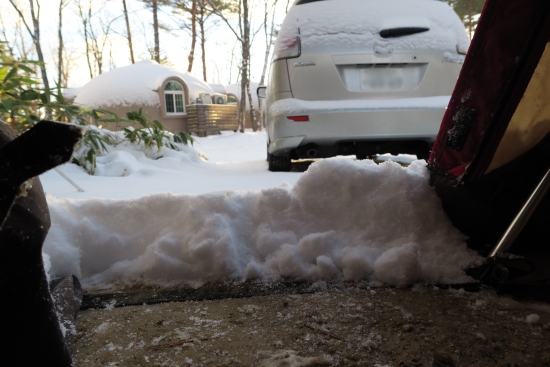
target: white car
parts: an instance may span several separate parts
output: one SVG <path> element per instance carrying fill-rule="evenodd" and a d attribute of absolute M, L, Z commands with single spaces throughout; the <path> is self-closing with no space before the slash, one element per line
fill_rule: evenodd
<path fill-rule="evenodd" d="M 267 91 L 257 91 L 267 97 L 268 162 L 270 171 L 290 171 L 292 159 L 329 157 L 339 155 L 355 155 L 359 160 L 380 153 L 410 153 L 426 158 L 437 134 L 469 44 L 465 29 L 456 13 L 445 2 L 434 0 L 298 0 L 290 9 L 282 25 L 276 42 Z"/>

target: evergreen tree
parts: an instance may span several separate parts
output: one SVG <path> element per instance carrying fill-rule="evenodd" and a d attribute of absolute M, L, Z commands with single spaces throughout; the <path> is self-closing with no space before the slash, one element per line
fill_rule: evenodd
<path fill-rule="evenodd" d="M 472 38 L 478 23 L 479 17 L 483 9 L 486 0 L 445 0 L 453 9 L 458 15 L 464 24 L 470 38 Z"/>

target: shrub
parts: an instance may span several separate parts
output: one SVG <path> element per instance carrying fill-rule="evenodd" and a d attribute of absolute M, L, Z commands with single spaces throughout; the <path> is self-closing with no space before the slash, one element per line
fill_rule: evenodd
<path fill-rule="evenodd" d="M 147 147 L 155 147 L 160 151 L 161 147 L 165 146 L 171 149 L 179 150 L 174 143 L 180 143 L 185 145 L 194 143 L 193 137 L 183 131 L 174 135 L 166 131 L 165 127 L 159 122 L 142 113 L 142 107 L 137 111 L 128 112 L 126 118 L 121 118 L 112 112 L 99 109 L 90 109 L 67 102 L 63 96 L 59 86 L 48 89 L 43 88 L 34 77 L 36 73 L 35 68 L 40 62 L 31 60 L 16 60 L 8 51 L 5 42 L 0 42 L 0 118 L 17 131 L 21 133 L 29 129 L 46 115 L 56 121 L 72 123 L 82 126 L 85 130 L 82 140 L 76 150 L 82 153 L 72 161 L 82 166 L 92 175 L 96 166 L 96 157 L 107 152 L 109 145 L 116 145 L 126 139 L 132 143 L 142 143 Z M 119 139 L 120 134 L 99 134 L 98 130 L 86 128 L 91 124 L 98 126 L 122 122 L 137 123 L 137 128 L 128 127 L 123 130 L 123 138 Z"/>

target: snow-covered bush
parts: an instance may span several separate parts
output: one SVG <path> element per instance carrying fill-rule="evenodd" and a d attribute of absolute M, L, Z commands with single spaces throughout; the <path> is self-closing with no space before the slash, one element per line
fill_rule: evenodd
<path fill-rule="evenodd" d="M 146 115 L 142 113 L 141 107 L 138 111 L 132 111 L 127 113 L 127 119 L 121 119 L 115 116 L 115 119 L 102 121 L 109 122 L 134 122 L 138 127 L 126 127 L 121 131 L 113 132 L 94 125 L 86 125 L 84 136 L 82 140 L 77 147 L 73 156 L 73 163 L 77 164 L 85 168 L 88 173 L 93 175 L 96 167 L 96 158 L 107 154 L 120 146 L 124 146 L 126 150 L 131 145 L 131 150 L 135 150 L 142 151 L 148 158 L 157 159 L 161 157 L 161 151 L 163 147 L 173 150 L 179 151 L 189 144 L 193 145 L 194 140 L 189 134 L 182 132 L 175 134 L 166 131 L 164 126 L 158 120 L 152 120 Z"/>

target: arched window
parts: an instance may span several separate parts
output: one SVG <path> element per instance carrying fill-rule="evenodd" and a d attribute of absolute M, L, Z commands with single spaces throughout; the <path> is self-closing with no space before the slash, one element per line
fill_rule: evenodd
<path fill-rule="evenodd" d="M 184 93 L 182 85 L 180 83 L 173 81 L 169 81 L 164 88 L 166 112 L 167 115 L 183 114 L 185 113 L 184 98 Z"/>

